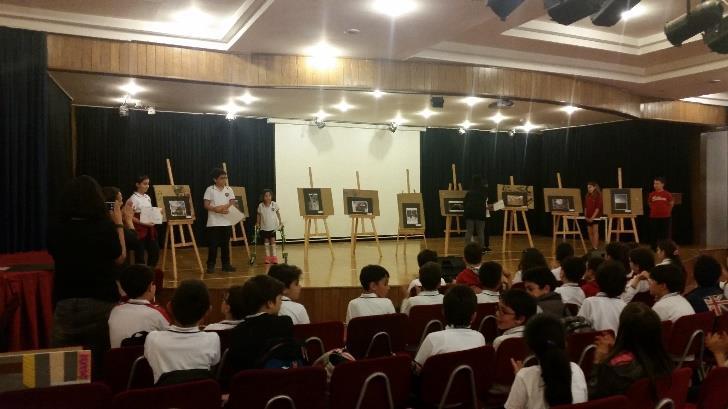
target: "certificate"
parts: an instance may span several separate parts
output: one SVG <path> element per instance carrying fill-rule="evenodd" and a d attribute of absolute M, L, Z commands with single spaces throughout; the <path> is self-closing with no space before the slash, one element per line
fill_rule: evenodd
<path fill-rule="evenodd" d="M 222 214 L 219 215 L 229 221 L 231 225 L 235 225 L 241 221 L 243 220 L 244 216 L 242 212 L 235 206 L 230 206 L 228 209 L 228 213 Z"/>
<path fill-rule="evenodd" d="M 493 210 L 496 211 L 503 210 L 505 207 L 504 201 L 502 200 L 498 201 L 493 204 Z"/>
<path fill-rule="evenodd" d="M 157 207 L 145 207 L 141 209 L 140 220 L 142 224 L 162 224 L 163 220 L 161 209 Z"/>

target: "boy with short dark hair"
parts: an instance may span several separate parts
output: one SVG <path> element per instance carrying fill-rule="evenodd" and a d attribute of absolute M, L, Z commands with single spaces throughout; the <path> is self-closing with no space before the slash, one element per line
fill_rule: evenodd
<path fill-rule="evenodd" d="M 244 318 L 243 310 L 242 287 L 241 285 L 235 285 L 230 287 L 224 296 L 221 305 L 221 311 L 225 318 L 225 319 L 217 323 L 210 324 L 205 327 L 204 331 L 215 331 L 230 330 L 239 324 Z"/>
<path fill-rule="evenodd" d="M 176 290 L 169 304 L 173 314 L 175 325 L 170 326 L 168 330 L 150 332 L 146 339 L 144 347 L 144 355 L 152 369 L 155 383 L 159 382 L 161 375 L 172 372 L 187 370 L 209 370 L 220 361 L 220 341 L 217 333 L 207 332 L 201 332 L 199 328 L 200 323 L 210 310 L 210 299 L 207 287 L 201 280 L 189 279 L 181 282 Z"/>
<path fill-rule="evenodd" d="M 649 286 L 647 282 L 641 274 L 642 272 L 652 270 L 655 265 L 655 256 L 651 249 L 644 247 L 635 247 L 628 254 L 630 270 L 627 275 L 629 281 L 621 297 L 626 303 L 631 302 L 638 293 L 649 291 Z"/>
<path fill-rule="evenodd" d="M 560 294 L 554 291 L 558 284 L 552 272 L 547 267 L 537 267 L 528 270 L 523 273 L 523 281 L 527 292 L 535 298 L 540 309 L 544 313 L 552 315 L 558 318 L 564 317 L 564 305 Z"/>
<path fill-rule="evenodd" d="M 499 289 L 502 281 L 503 273 L 503 267 L 497 262 L 490 261 L 482 264 L 478 272 L 480 285 L 483 291 L 477 294 L 477 299 L 479 304 L 497 303 L 499 301 L 500 297 Z"/>
<path fill-rule="evenodd" d="M 602 263 L 598 268 L 596 278 L 600 291 L 596 296 L 587 298 L 583 303 L 577 315 L 585 318 L 592 324 L 592 328 L 597 331 L 611 330 L 616 333 L 619 326 L 619 317 L 626 304 L 620 297 L 624 289 L 626 281 L 625 271 L 621 263 L 609 260 Z"/>
<path fill-rule="evenodd" d="M 573 246 L 567 242 L 562 242 L 557 245 L 555 252 L 555 261 L 558 266 L 551 270 L 554 276 L 557 281 L 562 280 L 561 275 L 562 271 L 563 263 L 568 257 L 573 257 L 575 253 Z"/>
<path fill-rule="evenodd" d="M 716 315 L 719 316 L 728 311 L 728 302 L 725 297 L 724 292 L 720 287 L 720 277 L 722 273 L 722 269 L 720 263 L 713 257 L 706 255 L 702 255 L 697 258 L 694 267 L 694 276 L 697 283 L 698 287 L 686 295 L 685 297 L 692 306 L 696 313 L 711 311 Z"/>
<path fill-rule="evenodd" d="M 436 251 L 428 249 L 424 249 L 419 252 L 417 256 L 418 268 L 421 268 L 425 263 L 429 262 L 433 262 L 438 263 L 438 256 Z M 407 293 L 409 296 L 414 288 L 415 290 L 415 295 L 422 290 L 422 285 L 419 278 L 414 278 L 409 284 L 407 289 Z M 446 284 L 445 280 L 441 277 L 439 286 L 445 286 Z"/>
<path fill-rule="evenodd" d="M 234 206 L 236 200 L 235 195 L 231 187 L 227 185 L 228 176 L 226 171 L 220 168 L 214 168 L 210 175 L 213 182 L 206 190 L 203 197 L 204 208 L 208 211 L 208 216 L 207 221 L 208 245 L 207 274 L 215 273 L 215 267 L 218 249 L 220 250 L 221 256 L 222 272 L 233 272 L 237 270 L 231 265 L 229 249 L 229 245 L 231 230 L 231 223 L 224 215 L 228 213 L 231 206 Z"/>
<path fill-rule="evenodd" d="M 574 304 L 580 307 L 585 299 L 585 294 L 579 284 L 583 277 L 586 270 L 586 266 L 584 262 L 581 258 L 571 256 L 562 260 L 561 265 L 561 274 L 560 278 L 563 284 L 554 290 L 562 296 L 562 301 L 566 304 Z"/>
<path fill-rule="evenodd" d="M 154 304 L 156 287 L 154 281 L 154 272 L 149 266 L 138 264 L 126 267 L 122 272 L 119 281 L 122 289 L 128 297 L 127 301 L 119 304 L 113 308 L 108 319 L 110 342 L 111 348 L 119 348 L 123 340 L 138 332 L 145 331 L 165 330 L 169 325 L 169 316 L 163 307 Z"/>
<path fill-rule="evenodd" d="M 658 315 L 662 321 L 675 321 L 682 317 L 696 313 L 691 305 L 681 294 L 684 289 L 685 281 L 682 270 L 674 264 L 657 265 L 652 271 L 642 273 L 648 276 L 650 293 L 654 296 L 656 301 L 652 308 Z"/>
<path fill-rule="evenodd" d="M 364 291 L 361 296 L 350 301 L 347 308 L 346 323 L 348 323 L 351 319 L 364 316 L 391 314 L 396 313 L 393 303 L 387 296 L 389 289 L 389 273 L 384 267 L 377 265 L 368 265 L 363 267 L 360 273 L 360 282 Z"/>
<path fill-rule="evenodd" d="M 600 291 L 599 287 L 596 280 L 596 273 L 599 267 L 604 261 L 603 257 L 597 256 L 589 256 L 585 262 L 586 264 L 586 269 L 585 273 L 583 277 L 584 282 L 581 286 L 582 290 L 584 291 L 585 297 L 589 298 L 597 295 Z"/>
<path fill-rule="evenodd" d="M 435 262 L 426 262 L 419 270 L 419 278 L 422 284 L 423 289 L 418 295 L 404 299 L 401 306 L 401 312 L 408 315 L 411 308 L 418 305 L 429 305 L 442 304 L 443 300 L 443 295 L 439 293 L 438 289 L 442 274 L 440 265 Z"/>
<path fill-rule="evenodd" d="M 503 293 L 496 310 L 496 318 L 498 330 L 503 333 L 494 339 L 493 346 L 496 350 L 503 341 L 510 338 L 519 338 L 523 337 L 523 333 L 526 322 L 537 313 L 537 303 L 535 299 L 525 291 L 518 289 L 512 289 Z"/>
<path fill-rule="evenodd" d="M 284 285 L 282 304 L 279 314 L 291 317 L 294 325 L 305 324 L 309 324 L 310 320 L 305 306 L 295 301 L 299 299 L 301 291 L 300 278 L 302 274 L 302 270 L 295 265 L 277 264 L 269 268 L 268 275 L 281 281 Z"/>
<path fill-rule="evenodd" d="M 472 242 L 466 245 L 464 249 L 464 255 L 463 259 L 467 267 L 457 275 L 454 283 L 467 285 L 474 288 L 475 291 L 480 291 L 480 282 L 478 274 L 478 271 L 482 263 L 482 257 L 483 251 L 481 247 L 478 243 Z"/>

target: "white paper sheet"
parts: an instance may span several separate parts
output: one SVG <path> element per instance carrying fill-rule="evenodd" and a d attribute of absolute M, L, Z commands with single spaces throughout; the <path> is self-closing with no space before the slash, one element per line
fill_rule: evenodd
<path fill-rule="evenodd" d="M 241 221 L 243 220 L 244 216 L 242 212 L 236 207 L 234 206 L 230 206 L 228 210 L 228 213 L 220 215 L 223 217 L 231 223 L 231 225 L 235 225 Z"/>
<path fill-rule="evenodd" d="M 504 201 L 502 200 L 498 201 L 493 204 L 493 210 L 495 211 L 499 211 L 504 209 L 505 207 Z"/>
<path fill-rule="evenodd" d="M 156 207 L 145 207 L 141 209 L 140 221 L 144 224 L 163 224 L 163 218 L 162 213 L 160 208 Z"/>

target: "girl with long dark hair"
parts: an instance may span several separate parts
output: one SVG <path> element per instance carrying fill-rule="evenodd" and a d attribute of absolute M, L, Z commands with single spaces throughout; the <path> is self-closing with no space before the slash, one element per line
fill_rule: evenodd
<path fill-rule="evenodd" d="M 522 251 L 518 266 L 518 271 L 513 275 L 512 284 L 522 282 L 522 273 L 527 270 L 538 267 L 544 267 L 548 268 L 548 264 L 544 256 L 541 251 L 535 248 L 527 248 Z"/>

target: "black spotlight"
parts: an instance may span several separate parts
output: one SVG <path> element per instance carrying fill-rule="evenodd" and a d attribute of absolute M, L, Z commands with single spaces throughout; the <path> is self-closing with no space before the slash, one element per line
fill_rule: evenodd
<path fill-rule="evenodd" d="M 708 0 L 700 3 L 685 14 L 667 23 L 664 28 L 667 39 L 675 46 L 680 46 L 683 42 L 696 35 L 704 31 L 709 30 L 721 22 L 724 9 L 721 0 Z"/>
<path fill-rule="evenodd" d="M 544 5 L 550 17 L 559 24 L 565 25 L 569 25 L 593 14 L 598 12 L 601 8 L 603 0 L 544 0 Z"/>
<path fill-rule="evenodd" d="M 503 21 L 518 7 L 525 1 L 523 0 L 487 0 L 487 6 L 491 8 L 496 15 Z"/>
<path fill-rule="evenodd" d="M 717 25 L 705 32 L 704 39 L 705 44 L 713 51 L 722 54 L 728 54 L 728 18 L 724 19 Z"/>
<path fill-rule="evenodd" d="M 640 0 L 606 0 L 599 11 L 591 16 L 592 24 L 599 26 L 613 26 L 621 20 L 621 14 L 626 11 L 630 10 L 640 2 Z"/>
<path fill-rule="evenodd" d="M 434 109 L 443 109 L 444 107 L 444 97 L 440 96 L 435 96 L 431 97 L 431 107 Z"/>

